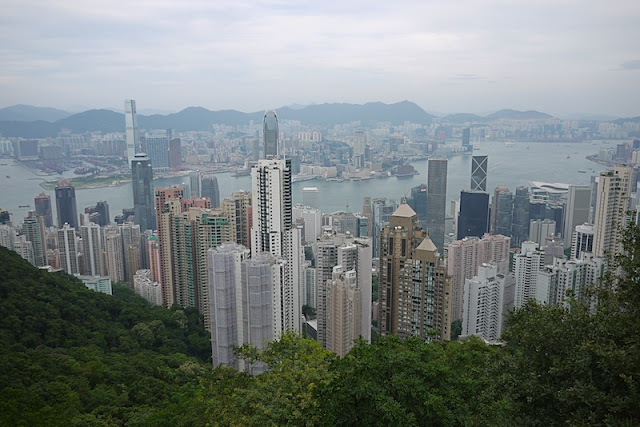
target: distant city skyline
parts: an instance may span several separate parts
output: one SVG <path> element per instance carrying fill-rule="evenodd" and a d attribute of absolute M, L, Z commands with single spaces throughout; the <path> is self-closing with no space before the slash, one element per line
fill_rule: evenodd
<path fill-rule="evenodd" d="M 213 110 L 230 109 L 253 112 L 291 104 L 393 102 L 409 99 L 431 113 L 463 112 L 484 113 L 506 108 L 543 111 L 561 118 L 570 114 L 604 114 L 623 117 L 639 116 L 640 78 L 640 29 L 636 24 L 640 15 L 639 4 L 626 0 L 613 0 L 607 3 L 570 1 L 505 3 L 492 0 L 456 2 L 400 2 L 373 4 L 356 1 L 345 2 L 301 3 L 282 0 L 257 3 L 194 1 L 132 4 L 117 0 L 108 4 L 31 1 L 26 8 L 23 2 L 7 0 L 0 7 L 0 56 L 2 63 L 0 70 L 0 108 L 22 103 L 74 111 L 95 108 L 118 108 L 124 99 L 136 99 L 141 110 L 179 111 L 191 105 Z"/>

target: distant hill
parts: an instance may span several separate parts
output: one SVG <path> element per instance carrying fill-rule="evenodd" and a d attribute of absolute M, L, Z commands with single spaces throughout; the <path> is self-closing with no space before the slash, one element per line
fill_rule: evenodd
<path fill-rule="evenodd" d="M 470 113 L 458 113 L 454 114 L 449 114 L 442 119 L 451 122 L 459 123 L 468 122 L 486 122 L 488 119 L 485 117 L 476 114 Z"/>
<path fill-rule="evenodd" d="M 489 120 L 511 119 L 514 120 L 541 120 L 553 118 L 551 115 L 533 110 L 524 111 L 509 109 L 504 109 L 496 112 L 486 117 Z"/>
<path fill-rule="evenodd" d="M 627 122 L 640 123 L 640 116 L 636 116 L 638 117 L 625 118 L 621 118 L 614 121 L 614 123 L 618 124 L 622 124 Z"/>
<path fill-rule="evenodd" d="M 0 109 L 0 121 L 42 121 L 53 122 L 71 116 L 69 112 L 53 108 L 45 107 L 40 107 L 21 104 L 3 108 Z"/>
<path fill-rule="evenodd" d="M 400 124 L 406 121 L 427 124 L 434 117 L 412 102 L 404 101 L 394 104 L 385 104 L 380 102 L 368 103 L 363 105 L 353 104 L 324 104 L 307 106 L 302 108 L 283 107 L 277 110 L 279 120 L 297 120 L 308 125 L 331 126 L 336 124 L 357 121 L 365 123 L 383 121 Z M 76 133 L 100 131 L 106 133 L 124 131 L 124 114 L 109 110 L 100 109 L 87 111 L 63 118 L 52 123 L 41 121 L 18 121 L 14 119 L 0 121 L 0 134 L 6 137 L 40 138 L 57 135 L 64 128 Z M 245 124 L 252 120 L 257 123 L 262 120 L 263 112 L 244 113 L 234 110 L 211 111 L 201 107 L 189 107 L 179 112 L 166 115 L 137 115 L 140 129 L 162 129 L 169 128 L 179 131 L 200 131 L 211 130 L 212 124 L 222 124 L 234 126 Z"/>

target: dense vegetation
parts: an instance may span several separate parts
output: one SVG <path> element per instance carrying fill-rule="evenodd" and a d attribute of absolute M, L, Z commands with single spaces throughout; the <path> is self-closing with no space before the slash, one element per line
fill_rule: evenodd
<path fill-rule="evenodd" d="M 504 346 L 488 346 L 480 340 L 428 344 L 414 339 L 403 341 L 393 337 L 381 338 L 373 345 L 360 343 L 342 360 L 313 342 L 290 334 L 260 353 L 247 346 L 238 352 L 248 362 L 263 361 L 270 366 L 271 372 L 253 377 L 229 368 L 209 369 L 206 363 L 209 345 L 196 314 L 189 311 L 152 308 L 123 288 L 113 298 L 87 291 L 80 284 L 33 269 L 14 254 L 0 252 L 1 343 L 0 354 L 0 425 L 363 425 L 640 425 L 640 228 L 632 226 L 626 238 L 628 256 L 618 257 L 601 284 L 590 295 L 597 305 L 571 299 L 568 305 L 550 308 L 531 303 L 510 316 Z"/>

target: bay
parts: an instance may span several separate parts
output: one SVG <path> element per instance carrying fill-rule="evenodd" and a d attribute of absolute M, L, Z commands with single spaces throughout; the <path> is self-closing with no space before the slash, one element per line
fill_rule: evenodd
<path fill-rule="evenodd" d="M 596 175 L 607 167 L 585 159 L 587 155 L 595 154 L 602 148 L 615 146 L 620 141 L 590 143 L 538 143 L 516 142 L 511 146 L 492 141 L 479 143 L 473 155 L 488 155 L 487 191 L 492 192 L 497 185 L 504 184 L 513 191 L 517 185 L 527 185 L 531 181 L 539 181 L 572 184 L 589 184 L 591 175 Z M 399 200 L 404 196 L 409 196 L 412 187 L 425 183 L 427 179 L 427 159 L 411 163 L 420 174 L 412 177 L 399 179 L 394 177 L 373 180 L 336 182 L 317 179 L 293 183 L 293 201 L 298 204 L 302 199 L 302 187 L 315 186 L 319 191 L 319 202 L 323 212 L 332 212 L 349 209 L 354 212 L 361 212 L 363 196 L 383 197 Z M 42 190 L 39 184 L 42 180 L 52 180 L 56 177 L 37 175 L 13 159 L 0 159 L 0 208 L 8 209 L 13 215 L 15 224 L 21 222 L 30 209 L 34 209 L 34 197 L 43 192 L 51 196 L 54 219 L 56 215 L 54 190 Z M 133 197 L 131 183 L 116 187 L 75 190 L 79 212 L 101 200 L 106 200 L 109 204 L 111 220 L 125 208 L 133 207 Z M 471 154 L 449 157 L 448 167 L 447 200 L 459 197 L 460 190 L 470 188 Z M 250 176 L 234 177 L 228 173 L 217 174 L 221 198 L 228 197 L 232 192 L 252 189 Z M 188 182 L 188 177 L 154 179 L 154 187 L 165 187 Z M 74 175 L 68 172 L 67 177 Z"/>

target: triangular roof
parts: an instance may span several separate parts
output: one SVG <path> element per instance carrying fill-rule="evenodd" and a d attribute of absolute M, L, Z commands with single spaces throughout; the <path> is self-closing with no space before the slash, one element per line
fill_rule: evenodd
<path fill-rule="evenodd" d="M 392 216 L 399 217 L 406 217 L 410 218 L 417 215 L 415 211 L 407 204 L 403 202 L 397 209 L 392 215 Z"/>
<path fill-rule="evenodd" d="M 437 251 L 437 247 L 435 245 L 429 237 L 426 237 L 417 248 L 417 250 L 423 250 L 430 251 L 432 252 Z"/>

